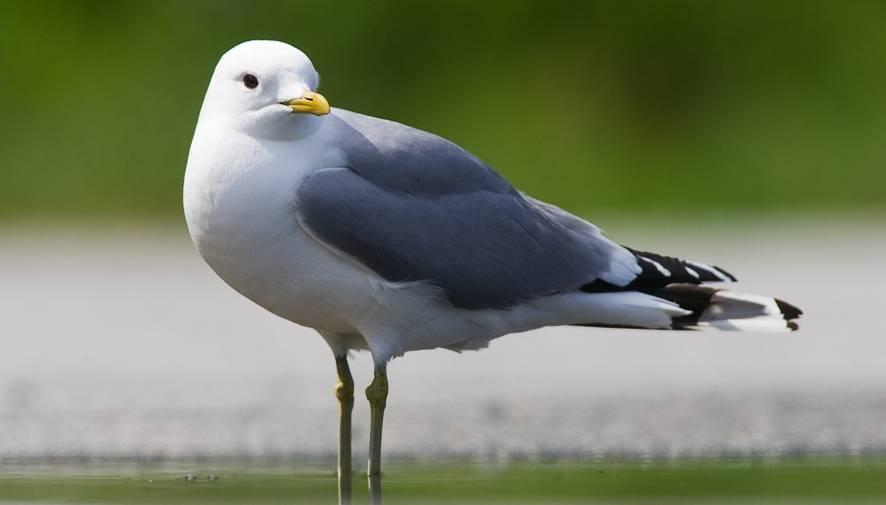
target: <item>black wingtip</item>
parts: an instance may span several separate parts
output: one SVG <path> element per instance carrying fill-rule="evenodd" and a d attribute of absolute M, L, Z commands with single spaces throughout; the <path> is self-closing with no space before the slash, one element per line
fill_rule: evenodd
<path fill-rule="evenodd" d="M 791 304 L 777 298 L 774 298 L 775 302 L 783 316 L 788 321 L 799 318 L 803 313 L 799 308 Z"/>
<path fill-rule="evenodd" d="M 715 265 L 710 265 L 714 268 L 719 272 L 729 278 L 732 282 L 736 282 L 738 281 L 736 277 L 732 274 L 724 269 L 720 267 Z"/>

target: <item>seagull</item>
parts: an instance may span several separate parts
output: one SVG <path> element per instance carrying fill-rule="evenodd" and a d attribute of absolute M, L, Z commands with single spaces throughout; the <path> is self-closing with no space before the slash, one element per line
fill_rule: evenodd
<path fill-rule="evenodd" d="M 380 475 L 382 428 L 388 391 L 387 366 L 391 359 L 412 351 L 442 348 L 457 351 L 482 349 L 499 336 L 554 325 L 685 330 L 696 329 L 763 331 L 795 331 L 801 311 L 783 300 L 703 285 L 736 280 L 730 273 L 717 266 L 629 248 L 609 239 L 592 223 L 519 191 L 485 162 L 445 138 L 394 122 L 332 107 L 317 90 L 320 76 L 305 53 L 284 42 L 255 40 L 236 45 L 221 57 L 209 82 L 189 152 L 183 190 L 184 211 L 191 238 L 203 259 L 230 287 L 277 316 L 316 330 L 333 351 L 338 379 L 334 392 L 340 404 L 338 464 L 339 476 L 351 473 L 351 418 L 355 388 L 347 360 L 351 351 L 370 351 L 375 373 L 365 393 L 370 406 L 369 476 Z"/>

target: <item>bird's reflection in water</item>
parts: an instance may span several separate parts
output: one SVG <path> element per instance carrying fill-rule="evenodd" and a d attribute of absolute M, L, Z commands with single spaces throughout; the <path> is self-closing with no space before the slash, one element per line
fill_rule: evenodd
<path fill-rule="evenodd" d="M 338 477 L 338 501 L 339 505 L 352 505 L 352 473 L 340 473 Z M 373 505 L 381 505 L 382 501 L 381 480 L 380 476 L 376 475 L 374 476 L 369 476 L 368 479 L 370 503 Z"/>

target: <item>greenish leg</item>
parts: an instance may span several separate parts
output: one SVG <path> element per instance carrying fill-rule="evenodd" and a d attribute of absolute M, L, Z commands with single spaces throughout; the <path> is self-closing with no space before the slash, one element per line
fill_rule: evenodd
<path fill-rule="evenodd" d="M 336 364 L 338 379 L 335 389 L 335 394 L 340 406 L 338 462 L 339 505 L 350 505 L 352 497 L 351 475 L 352 471 L 351 435 L 352 413 L 354 402 L 354 384 L 347 360 L 346 356 L 336 356 Z"/>
<path fill-rule="evenodd" d="M 385 365 L 377 365 L 375 369 L 374 378 L 372 382 L 366 389 L 366 395 L 370 405 L 370 441 L 369 452 L 368 473 L 369 477 L 380 476 L 381 472 L 380 468 L 382 433 L 384 411 L 388 392 L 388 383 L 386 373 Z"/>
<path fill-rule="evenodd" d="M 369 489 L 370 501 L 371 505 L 382 505 L 381 475 L 371 475 L 368 477 L 369 481 Z"/>

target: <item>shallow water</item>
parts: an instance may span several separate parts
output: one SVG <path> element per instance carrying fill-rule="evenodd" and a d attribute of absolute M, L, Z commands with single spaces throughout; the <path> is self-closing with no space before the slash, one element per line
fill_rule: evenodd
<path fill-rule="evenodd" d="M 628 503 L 639 505 L 679 504 L 785 504 L 789 503 L 842 504 L 881 503 L 886 496 L 886 465 L 880 460 L 827 458 L 806 460 L 733 460 L 584 462 L 564 464 L 461 465 L 451 464 L 392 466 L 381 481 L 384 504 L 470 504 L 491 503 L 526 504 Z M 336 504 L 336 478 L 330 471 L 283 463 L 275 466 L 226 466 L 211 462 L 188 465 L 130 465 L 102 471 L 85 465 L 45 468 L 40 472 L 8 473 L 0 466 L 0 503 L 76 503 L 141 504 L 164 503 Z M 353 503 L 368 503 L 365 478 L 356 475 L 353 482 Z M 218 478 L 211 480 L 207 478 L 210 471 Z"/>
<path fill-rule="evenodd" d="M 460 355 L 446 351 L 412 353 L 392 363 L 385 440 L 386 456 L 429 458 L 464 456 L 497 462 L 517 458 L 580 457 L 619 454 L 646 456 L 789 454 L 809 452 L 867 453 L 886 450 L 886 365 L 886 326 L 881 315 L 886 277 L 886 223 L 847 218 L 832 220 L 709 223 L 638 227 L 623 223 L 600 223 L 631 246 L 713 262 L 738 275 L 742 290 L 779 295 L 806 310 L 800 332 L 785 334 L 626 331 L 579 328 L 552 328 L 501 338 L 485 351 Z M 133 225 L 123 227 L 46 226 L 0 228 L 0 459 L 93 457 L 186 458 L 197 456 L 299 456 L 324 458 L 335 453 L 334 363 L 323 341 L 310 331 L 273 317 L 232 292 L 201 263 L 182 230 Z M 366 446 L 367 408 L 359 398 L 355 412 L 355 449 Z M 370 362 L 364 353 L 352 365 L 359 389 L 370 379 Z"/>

